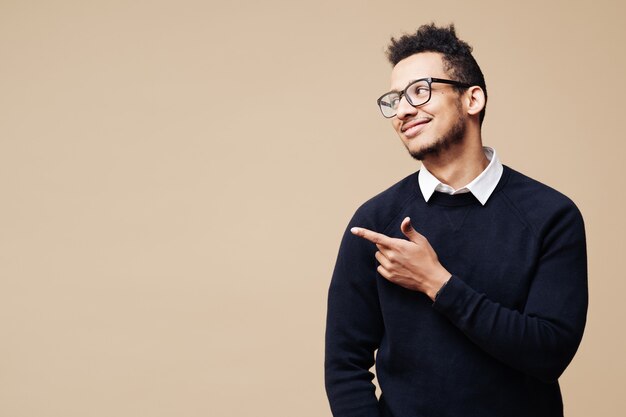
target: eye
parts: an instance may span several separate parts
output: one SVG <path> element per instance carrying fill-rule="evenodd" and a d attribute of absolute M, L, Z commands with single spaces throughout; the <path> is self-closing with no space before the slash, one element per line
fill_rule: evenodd
<path fill-rule="evenodd" d="M 415 84 L 411 85 L 408 89 L 407 93 L 411 95 L 412 96 L 416 97 L 424 95 L 428 95 L 430 90 L 428 84 L 425 82 L 416 82 Z"/>

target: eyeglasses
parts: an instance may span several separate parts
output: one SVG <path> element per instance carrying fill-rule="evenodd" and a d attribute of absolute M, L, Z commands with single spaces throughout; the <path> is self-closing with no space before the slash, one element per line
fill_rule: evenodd
<path fill-rule="evenodd" d="M 420 106 L 428 102 L 431 98 L 431 87 L 432 83 L 440 83 L 453 85 L 464 88 L 468 88 L 472 85 L 450 80 L 429 77 L 419 79 L 412 81 L 402 92 L 393 91 L 383 94 L 377 101 L 379 107 L 384 117 L 389 118 L 396 116 L 399 104 L 403 96 L 407 99 L 408 103 L 415 107 Z"/>

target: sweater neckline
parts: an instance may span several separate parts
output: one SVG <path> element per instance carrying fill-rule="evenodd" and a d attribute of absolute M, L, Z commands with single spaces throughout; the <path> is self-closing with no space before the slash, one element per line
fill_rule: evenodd
<path fill-rule="evenodd" d="M 437 191 L 434 192 L 428 202 L 425 201 L 420 189 L 418 178 L 419 171 L 413 176 L 414 180 L 414 190 L 425 204 L 429 205 L 452 206 L 481 205 L 480 201 L 470 192 L 452 195 Z M 492 197 L 504 187 L 510 175 L 510 168 L 503 164 L 503 173 L 497 185 L 486 204 L 488 204 Z"/>

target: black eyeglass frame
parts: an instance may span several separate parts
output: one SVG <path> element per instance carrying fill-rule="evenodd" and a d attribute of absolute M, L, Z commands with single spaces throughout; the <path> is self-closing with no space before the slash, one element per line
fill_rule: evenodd
<path fill-rule="evenodd" d="M 457 81 L 437 78 L 431 77 L 426 78 L 422 78 L 412 81 L 406 86 L 404 90 L 399 92 L 395 91 L 390 91 L 380 96 L 377 100 L 378 107 L 385 118 L 391 118 L 396 116 L 398 112 L 390 116 L 386 116 L 383 111 L 381 102 L 384 97 L 392 93 L 399 93 L 399 98 L 398 102 L 402 99 L 403 95 L 407 99 L 408 103 L 415 107 L 423 105 L 430 101 L 432 94 L 432 83 L 440 83 L 452 85 L 463 88 L 468 88 L 472 86 L 472 84 L 468 84 Z M 425 80 L 428 84 L 429 90 L 429 96 L 427 100 L 423 102 L 418 104 L 414 104 L 406 93 L 411 86 L 418 82 L 421 82 Z"/>

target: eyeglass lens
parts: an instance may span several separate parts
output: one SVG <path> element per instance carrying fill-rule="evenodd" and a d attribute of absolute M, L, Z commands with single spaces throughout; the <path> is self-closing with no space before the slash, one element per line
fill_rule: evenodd
<path fill-rule="evenodd" d="M 430 86 L 427 80 L 419 80 L 409 85 L 405 90 L 405 95 L 407 99 L 412 106 L 418 106 L 427 102 L 430 97 Z M 391 92 L 381 98 L 379 102 L 380 108 L 384 116 L 389 118 L 395 116 L 401 99 L 401 93 L 395 92 Z"/>

